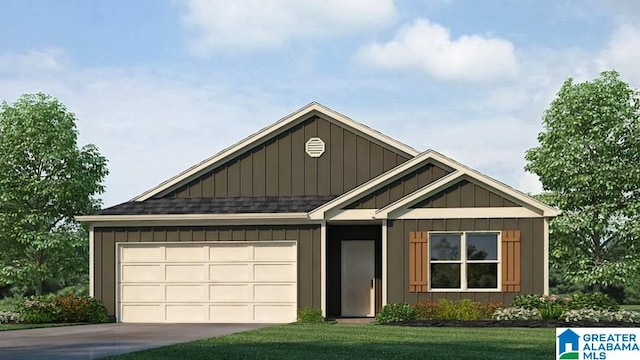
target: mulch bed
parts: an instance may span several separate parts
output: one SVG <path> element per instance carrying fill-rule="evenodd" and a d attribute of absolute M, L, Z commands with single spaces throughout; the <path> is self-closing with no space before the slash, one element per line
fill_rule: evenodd
<path fill-rule="evenodd" d="M 640 327 L 640 323 L 630 323 L 614 321 L 601 322 L 587 321 L 567 322 L 563 320 L 479 320 L 471 321 L 439 320 L 416 320 L 414 321 L 407 321 L 390 323 L 386 325 L 398 326 L 421 327 L 511 327 L 534 328 L 547 328 L 590 327 Z"/>

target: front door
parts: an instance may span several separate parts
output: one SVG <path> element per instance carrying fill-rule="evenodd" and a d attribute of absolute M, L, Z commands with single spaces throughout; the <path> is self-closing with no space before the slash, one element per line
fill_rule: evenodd
<path fill-rule="evenodd" d="M 371 240 L 351 240 L 347 241 L 341 241 L 341 316 L 356 316 L 360 317 L 369 316 L 374 316 L 375 310 L 375 290 L 374 286 L 375 282 L 375 241 Z"/>

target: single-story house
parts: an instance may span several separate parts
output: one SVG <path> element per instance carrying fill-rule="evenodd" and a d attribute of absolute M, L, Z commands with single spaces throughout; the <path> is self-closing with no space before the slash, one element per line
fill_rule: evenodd
<path fill-rule="evenodd" d="M 548 293 L 548 220 L 559 214 L 557 210 L 433 150 L 421 152 L 319 104 L 312 103 L 128 201 L 91 215 L 78 216 L 78 220 L 90 225 L 90 291 L 119 322 L 295 322 L 298 308 L 317 307 L 328 317 L 371 317 L 387 303 L 413 303 L 425 299 L 440 299 L 511 302 L 519 293 Z"/>

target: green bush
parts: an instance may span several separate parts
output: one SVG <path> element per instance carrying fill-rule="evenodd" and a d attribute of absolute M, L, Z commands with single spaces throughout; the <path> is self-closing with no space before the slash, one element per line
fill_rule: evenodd
<path fill-rule="evenodd" d="M 304 307 L 298 311 L 298 315 L 297 320 L 298 323 L 321 323 L 325 321 L 322 315 L 322 311 L 320 308 L 308 307 Z"/>
<path fill-rule="evenodd" d="M 532 309 L 538 309 L 542 306 L 541 296 L 533 294 L 524 294 L 516 296 L 516 297 L 511 304 L 511 307 L 519 308 Z"/>
<path fill-rule="evenodd" d="M 40 296 L 38 297 L 33 297 L 24 298 L 24 300 L 16 306 L 16 310 L 20 315 L 24 323 L 36 324 L 45 323 L 52 323 L 59 322 L 59 310 L 55 303 L 56 302 L 49 297 Z"/>
<path fill-rule="evenodd" d="M 16 310 L 20 315 L 24 323 L 38 324 L 39 323 L 54 323 L 77 322 L 99 323 L 108 321 L 108 314 L 105 306 L 98 300 L 87 296 L 79 297 L 72 294 L 62 296 L 43 296 L 27 298 L 17 305 Z"/>
<path fill-rule="evenodd" d="M 555 319 L 559 319 L 565 310 L 564 306 L 558 304 L 548 303 L 550 304 L 546 304 L 538 309 L 540 314 L 541 318 L 545 320 Z"/>
<path fill-rule="evenodd" d="M 502 303 L 489 301 L 483 303 L 479 302 L 473 302 L 469 299 L 465 299 L 457 301 L 451 301 L 443 299 L 436 302 L 426 299 L 415 304 L 414 308 L 416 311 L 418 319 L 429 320 L 468 320 L 491 319 L 494 312 L 499 308 L 503 307 Z"/>
<path fill-rule="evenodd" d="M 435 318 L 439 320 L 477 320 L 480 318 L 480 314 L 474 302 L 468 299 L 464 299 L 455 302 L 445 299 L 440 299 L 436 308 L 435 314 Z"/>
<path fill-rule="evenodd" d="M 414 307 L 408 304 L 400 303 L 392 303 L 384 306 L 376 316 L 376 322 L 382 324 L 393 322 L 416 320 L 417 318 L 417 313 Z"/>
<path fill-rule="evenodd" d="M 607 295 L 601 292 L 597 292 L 586 294 L 578 292 L 570 295 L 566 302 L 566 309 L 569 310 L 588 309 L 615 310 L 619 310 L 619 305 L 611 298 Z"/>

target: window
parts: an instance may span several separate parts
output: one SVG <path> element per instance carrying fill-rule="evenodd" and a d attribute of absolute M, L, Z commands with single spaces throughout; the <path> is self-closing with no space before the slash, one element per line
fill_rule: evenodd
<path fill-rule="evenodd" d="M 432 290 L 498 290 L 499 257 L 498 250 L 499 234 L 490 232 L 462 232 L 460 233 L 429 233 L 429 269 L 430 279 L 429 283 Z"/>

